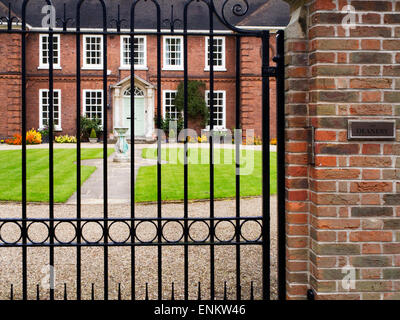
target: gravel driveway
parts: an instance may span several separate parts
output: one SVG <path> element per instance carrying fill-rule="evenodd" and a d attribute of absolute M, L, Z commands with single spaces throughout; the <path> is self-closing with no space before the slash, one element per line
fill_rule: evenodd
<path fill-rule="evenodd" d="M 108 255 L 109 267 L 109 299 L 116 299 L 118 284 L 121 284 L 122 299 L 129 299 L 131 287 L 130 279 L 131 265 L 130 247 L 110 247 Z M 14 299 L 21 299 L 21 289 L 22 257 L 21 248 L 9 248 L 1 247 L 0 252 L 0 300 L 9 299 L 11 283 L 14 286 Z M 82 299 L 90 299 L 92 282 L 95 286 L 95 299 L 103 299 L 103 248 L 95 247 L 82 247 Z M 144 299 L 146 282 L 148 284 L 150 299 L 157 299 L 157 247 L 136 247 L 136 291 L 137 299 Z M 183 299 L 183 260 L 184 254 L 182 246 L 164 246 L 162 254 L 163 267 L 163 299 L 171 299 L 171 283 L 175 282 L 175 299 Z M 55 247 L 56 299 L 63 299 L 64 283 L 67 285 L 68 299 L 76 299 L 76 248 Z M 201 282 L 203 299 L 209 298 L 209 267 L 210 251 L 208 246 L 190 246 L 189 251 L 189 299 L 197 299 L 197 283 Z M 235 299 L 235 246 L 215 246 L 215 286 L 217 299 L 223 299 L 224 280 L 227 282 L 228 299 Z M 261 298 L 261 270 L 262 252 L 260 246 L 249 245 L 241 247 L 241 277 L 243 298 L 248 300 L 250 293 L 250 282 L 254 281 L 254 292 L 256 300 Z M 43 288 L 42 283 L 46 278 L 47 271 L 45 267 L 49 260 L 49 248 L 28 248 L 28 299 L 36 299 L 36 284 L 40 285 L 41 299 L 48 299 L 48 291 Z M 272 281 L 271 286 L 272 298 L 276 298 L 276 197 L 271 197 L 271 253 Z M 241 216 L 261 216 L 261 198 L 241 199 Z M 220 217 L 230 217 L 235 215 L 235 201 L 231 200 L 215 201 L 215 216 Z M 189 217 L 207 217 L 209 213 L 209 202 L 195 202 L 189 204 Z M 21 217 L 21 206 L 16 204 L 0 204 L 0 214 L 2 218 Z M 76 217 L 76 205 L 55 205 L 55 218 Z M 102 204 L 82 205 L 82 218 L 102 217 Z M 130 206 L 125 204 L 109 205 L 109 217 L 130 217 Z M 163 204 L 163 217 L 183 217 L 183 204 Z M 48 205 L 28 205 L 28 218 L 48 218 Z M 136 205 L 136 217 L 157 217 L 157 205 Z M 122 223 L 116 223 L 110 231 L 110 236 L 117 241 L 125 239 L 129 229 Z M 20 229 L 9 224 L 1 229 L 1 235 L 4 240 L 15 241 Z M 86 224 L 83 233 L 88 240 L 95 240 L 101 233 L 101 228 L 94 224 Z M 71 225 L 65 224 L 56 228 L 56 237 L 66 241 L 74 232 Z M 226 222 L 219 224 L 216 232 L 221 239 L 232 238 L 232 225 Z M 40 241 L 47 232 L 44 226 L 39 224 L 28 231 L 32 241 Z M 258 238 L 259 228 L 256 224 L 250 224 L 242 231 L 248 239 Z M 142 224 L 137 230 L 144 238 L 154 236 L 154 230 L 150 224 Z M 172 240 L 181 230 L 178 224 L 170 224 L 163 232 Z M 206 235 L 204 226 L 199 225 L 191 230 L 192 238 L 201 239 Z"/>

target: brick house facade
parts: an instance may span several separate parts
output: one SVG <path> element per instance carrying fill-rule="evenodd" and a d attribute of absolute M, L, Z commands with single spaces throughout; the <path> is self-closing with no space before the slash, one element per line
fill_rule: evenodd
<path fill-rule="evenodd" d="M 157 105 L 157 37 L 153 35 L 146 35 L 147 26 L 139 21 L 136 31 L 144 33 L 135 39 L 135 124 L 135 138 L 142 140 L 153 140 Z M 54 41 L 54 98 L 56 135 L 67 134 L 76 136 L 76 36 L 68 34 L 57 34 Z M 26 58 L 27 68 L 27 128 L 41 129 L 45 124 L 48 118 L 47 106 L 48 102 L 48 36 L 40 33 L 38 23 L 40 16 L 29 16 L 29 12 L 41 11 L 28 6 L 28 27 L 39 32 L 27 36 Z M 19 131 L 21 126 L 21 37 L 14 34 L 0 34 L 0 51 L 3 57 L 0 61 L 0 113 L 8 115 L 0 119 L 0 138 L 6 138 Z M 130 94 L 130 40 L 128 36 L 112 35 L 107 38 L 108 62 L 108 126 L 109 138 L 113 138 L 113 127 L 129 126 Z M 235 125 L 235 81 L 236 45 L 234 33 L 217 24 L 215 30 L 224 36 L 215 36 L 214 43 L 218 53 L 215 63 L 215 83 L 214 92 L 216 117 L 215 127 L 220 130 L 233 129 Z M 261 39 L 242 36 L 240 57 L 241 67 L 241 123 L 243 129 L 255 129 L 255 136 L 261 136 Z M 94 35 L 81 35 L 81 114 L 91 118 L 102 117 L 103 104 L 101 100 L 103 88 L 102 67 L 102 36 Z M 183 79 L 183 36 L 163 36 L 161 41 L 162 81 L 161 96 L 163 117 L 176 115 L 173 103 L 175 93 L 179 84 Z M 271 0 L 266 5 L 257 0 L 255 9 L 245 21 L 236 23 L 244 28 L 262 28 L 271 30 L 271 65 L 275 46 L 275 30 L 287 23 L 288 17 L 288 6 L 281 0 Z M 209 89 L 208 52 L 208 38 L 204 36 L 188 36 L 188 70 L 189 80 L 201 80 Z M 260 24 L 260 17 L 267 9 L 271 11 L 271 7 L 276 9 L 283 8 L 279 21 L 272 26 L 266 26 L 265 21 Z M 271 138 L 275 138 L 275 80 L 271 78 Z M 191 19 L 192 31 L 207 30 L 207 23 L 204 27 L 201 22 Z M 19 17 L 21 8 L 20 0 L 12 6 L 12 13 Z M 171 14 L 170 4 L 161 2 L 166 11 L 161 13 L 167 17 Z M 67 11 L 74 12 L 75 4 L 67 1 Z M 81 16 L 87 18 L 89 6 L 83 8 Z M 55 0 L 57 17 L 63 15 Z M 6 16 L 6 8 L 4 3 L 0 2 L 0 8 Z M 205 97 L 207 103 L 209 96 L 206 90 Z M 109 8 L 109 12 L 113 13 L 114 8 Z M 95 25 L 99 25 L 100 21 L 95 21 Z"/>

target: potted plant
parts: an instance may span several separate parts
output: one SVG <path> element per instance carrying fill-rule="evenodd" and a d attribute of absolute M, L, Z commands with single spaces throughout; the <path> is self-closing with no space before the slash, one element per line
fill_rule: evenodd
<path fill-rule="evenodd" d="M 97 141 L 98 141 L 96 132 L 94 128 L 92 128 L 89 139 L 90 143 L 97 143 Z"/>
<path fill-rule="evenodd" d="M 81 116 L 80 126 L 81 136 L 82 141 L 89 141 L 90 136 L 92 131 L 92 129 L 94 129 L 96 134 L 96 138 L 99 138 L 102 132 L 101 123 L 100 119 L 92 119 Z"/>

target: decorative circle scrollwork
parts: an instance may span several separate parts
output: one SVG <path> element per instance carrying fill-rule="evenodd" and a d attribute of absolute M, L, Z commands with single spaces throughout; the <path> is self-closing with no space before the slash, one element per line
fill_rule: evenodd
<path fill-rule="evenodd" d="M 188 227 L 188 236 L 190 239 L 191 240 L 196 243 L 203 243 L 207 241 L 209 239 L 210 235 L 210 226 L 203 220 L 195 220 L 190 223 Z M 206 235 L 205 237 L 200 239 L 200 240 L 195 238 L 195 236 L 190 231 L 195 232 L 195 227 L 193 227 L 197 224 L 198 225 L 205 225 L 206 227 Z M 197 231 L 197 233 L 201 233 L 201 231 Z"/>
<path fill-rule="evenodd" d="M 21 240 L 22 236 L 22 228 L 20 224 L 14 221 L 9 221 L 11 222 L 3 222 L 0 226 L 0 241 L 6 244 L 10 245 L 18 243 Z M 7 226 L 13 226 L 16 225 L 19 230 L 19 235 L 13 231 L 5 231 L 5 233 L 12 234 L 17 234 L 17 236 L 14 236 L 13 239 L 7 239 L 2 236 L 2 232 L 4 232 L 4 228 L 7 228 Z"/>
<path fill-rule="evenodd" d="M 262 225 L 259 220 L 247 219 L 243 221 L 240 226 L 240 234 L 243 239 L 247 242 L 254 242 L 259 241 L 262 237 Z M 245 227 L 247 223 L 247 225 L 251 224 L 258 225 L 260 230 L 259 231 L 259 235 L 257 235 L 254 237 L 250 239 L 249 239 L 248 235 L 245 236 L 246 232 L 245 234 L 244 225 Z M 250 229 L 254 232 L 254 227 L 247 227 Z"/>
<path fill-rule="evenodd" d="M 91 244 L 98 244 L 104 237 L 104 226 L 98 221 L 88 221 L 83 224 L 81 229 L 82 237 L 82 238 L 86 243 Z M 85 235 L 85 226 L 87 229 L 89 225 L 93 225 L 92 229 L 96 225 L 100 227 L 100 235 L 97 237 L 100 237 L 96 240 L 88 239 L 89 234 L 86 234 L 86 238 Z M 95 234 L 94 230 L 93 229 L 91 233 L 90 231 L 90 235 L 94 236 Z M 93 239 L 97 239 L 95 238 L 93 237 Z"/>
<path fill-rule="evenodd" d="M 236 227 L 234 223 L 232 221 L 228 220 L 220 220 L 215 224 L 214 231 L 214 235 L 217 240 L 224 243 L 232 242 L 235 237 L 236 233 Z M 229 227 L 230 229 L 232 225 L 233 229 L 232 235 L 231 238 L 228 230 Z M 224 232 L 220 232 L 222 233 L 218 235 L 218 227 L 222 228 Z M 226 233 L 229 235 L 225 238 L 223 238 L 225 232 Z M 223 226 L 226 225 L 228 226 Z"/>
<path fill-rule="evenodd" d="M 27 238 L 31 243 L 36 244 L 44 244 L 49 238 L 50 232 L 50 228 L 48 224 L 42 221 L 32 221 L 27 227 Z M 44 235 L 43 239 L 41 241 L 40 237 L 39 240 L 33 241 L 36 240 L 31 237 L 35 235 Z M 44 226 L 44 232 L 39 229 L 40 230 L 35 230 L 35 228 L 40 228 L 40 226 Z"/>
<path fill-rule="evenodd" d="M 77 228 L 75 224 L 73 222 L 69 221 L 60 221 L 55 225 L 54 236 L 55 240 L 59 242 L 61 244 L 70 244 L 76 239 L 77 235 Z M 67 233 L 69 231 L 67 231 L 68 226 L 72 226 L 72 235 L 70 239 L 62 239 L 63 235 L 63 233 Z M 58 234 L 57 231 L 61 233 L 62 234 Z M 67 226 L 67 227 L 63 227 L 63 226 Z"/>
<path fill-rule="evenodd" d="M 184 235 L 184 227 L 181 221 L 169 220 L 163 224 L 161 231 L 162 229 L 162 237 L 166 242 L 171 243 L 177 243 L 181 241 L 183 239 Z M 177 227 L 181 229 L 181 232 L 177 233 L 178 237 L 177 235 L 176 239 L 170 239 L 166 233 L 168 230 L 167 231 L 166 226 L 168 229 L 168 224 L 171 228 L 171 225 L 175 225 L 174 224 L 179 226 Z"/>
<path fill-rule="evenodd" d="M 135 225 L 135 236 L 138 241 L 145 244 L 154 242 L 158 235 L 158 228 L 155 222 L 153 221 L 141 221 Z M 144 232 L 141 234 L 145 234 L 150 235 L 148 238 L 144 239 L 139 237 L 140 232 L 140 228 L 142 228 L 146 229 L 146 225 L 149 225 L 151 229 L 150 230 L 154 227 L 155 228 L 154 237 L 152 237 L 152 234 L 148 232 Z"/>

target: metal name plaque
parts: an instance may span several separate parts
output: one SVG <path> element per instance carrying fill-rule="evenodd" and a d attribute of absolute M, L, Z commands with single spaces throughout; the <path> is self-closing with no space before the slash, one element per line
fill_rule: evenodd
<path fill-rule="evenodd" d="M 348 120 L 348 139 L 351 140 L 392 140 L 396 138 L 396 134 L 395 125 L 396 125 L 395 120 L 386 120 L 382 121 L 368 120 Z"/>

